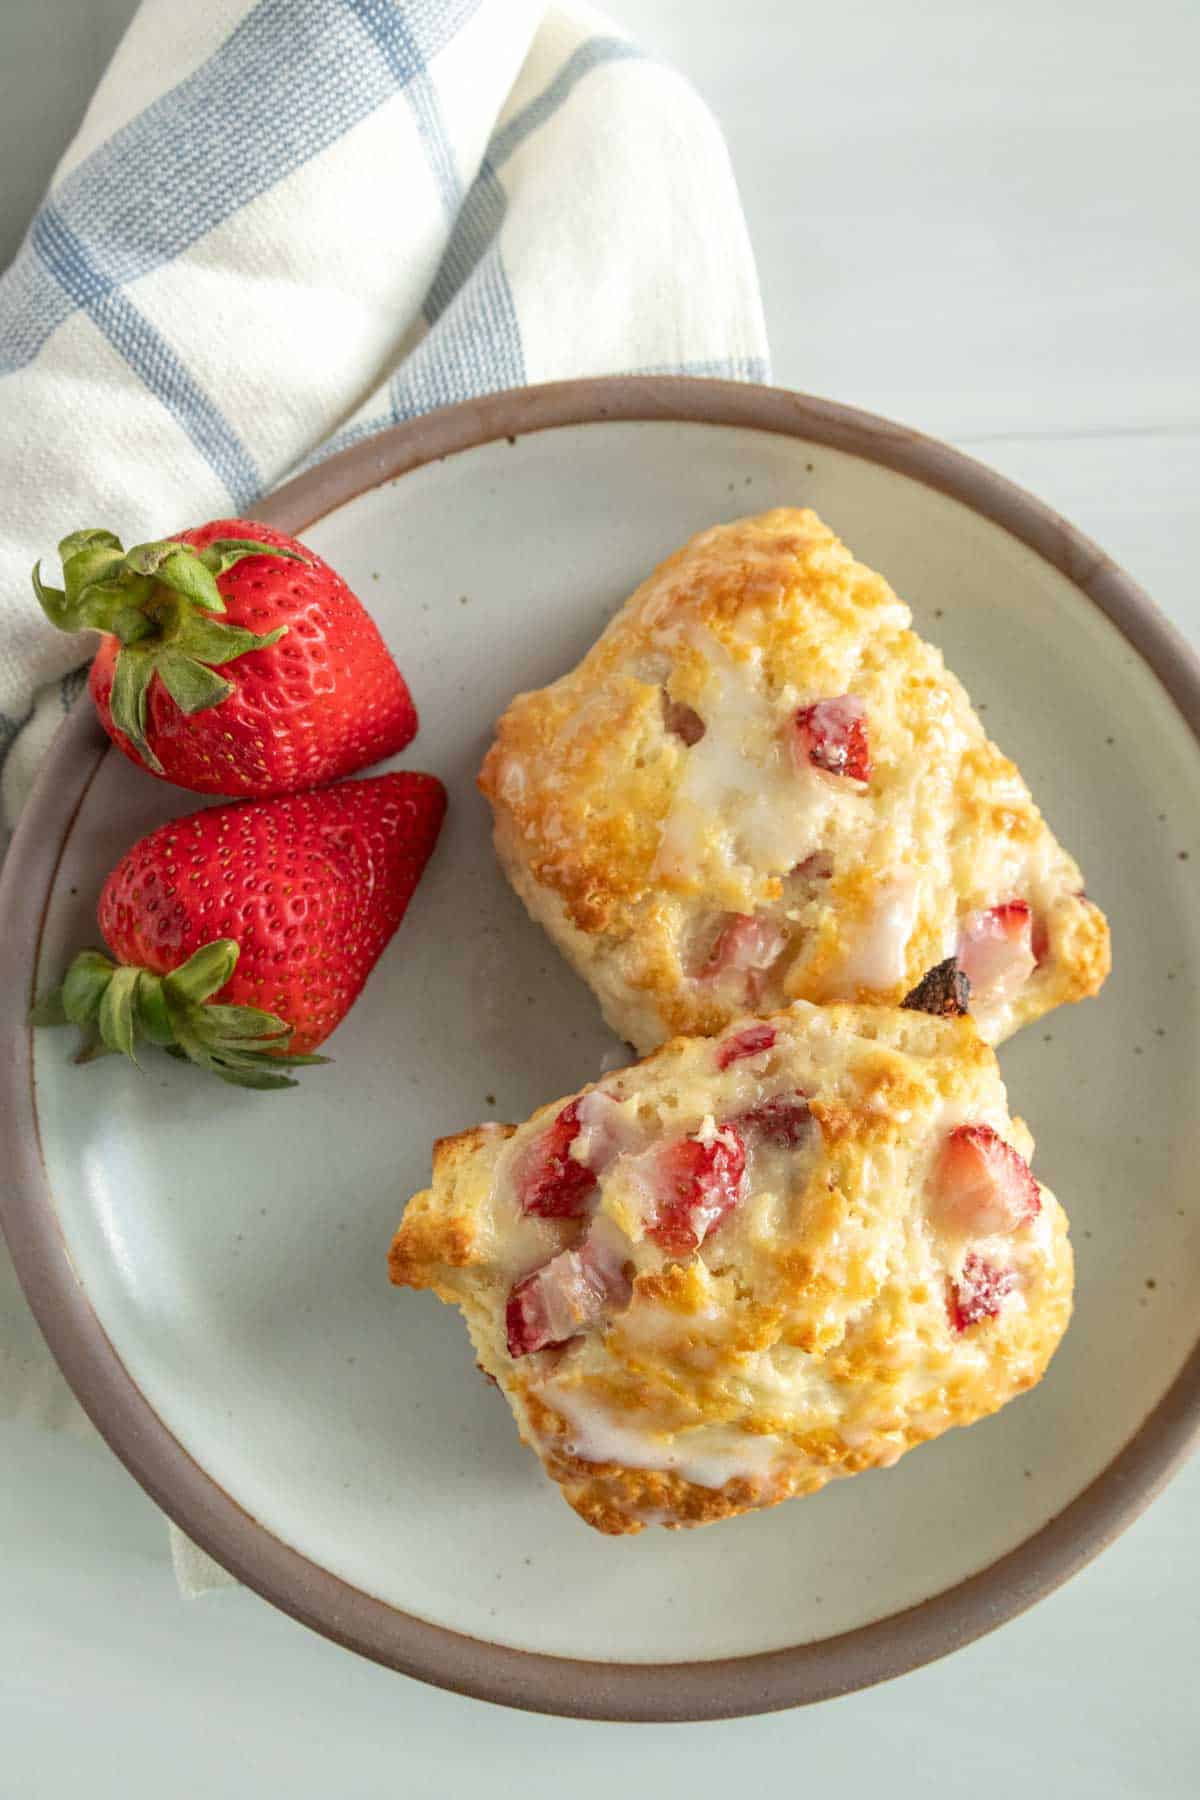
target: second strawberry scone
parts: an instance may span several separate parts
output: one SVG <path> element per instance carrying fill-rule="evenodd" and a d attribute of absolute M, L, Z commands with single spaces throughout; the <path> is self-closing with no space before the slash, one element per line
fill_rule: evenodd
<path fill-rule="evenodd" d="M 634 594 L 579 666 L 550 687 L 516 697 L 502 719 L 479 780 L 494 809 L 496 849 L 518 894 L 597 994 L 611 1027 L 643 1052 L 677 1032 L 712 1034 L 746 1011 L 767 1012 L 794 999 L 898 1002 L 951 957 L 970 982 L 970 1006 L 981 1032 L 994 1043 L 1061 1003 L 1096 993 L 1110 967 L 1104 914 L 1084 896 L 1081 871 L 1046 826 L 1016 767 L 992 743 L 940 653 L 910 630 L 910 612 L 882 578 L 858 562 L 813 512 L 783 509 L 703 532 L 662 565 Z"/>
<path fill-rule="evenodd" d="M 799 1004 L 766 1020 L 743 1020 L 718 1039 L 681 1039 L 518 1126 L 484 1125 L 435 1146 L 433 1187 L 411 1200 L 390 1251 L 391 1278 L 461 1306 L 481 1366 L 504 1390 L 523 1436 L 579 1515 L 604 1533 L 696 1525 L 819 1490 L 831 1478 L 893 1463 L 907 1448 L 990 1413 L 1039 1380 L 1071 1316 L 1072 1261 L 1063 1211 L 1030 1172 L 1031 1138 L 1009 1114 L 994 1056 L 969 1021 L 877 1007 Z"/>

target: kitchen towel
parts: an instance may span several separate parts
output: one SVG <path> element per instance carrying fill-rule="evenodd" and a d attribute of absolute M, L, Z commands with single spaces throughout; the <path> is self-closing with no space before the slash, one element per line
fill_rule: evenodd
<path fill-rule="evenodd" d="M 52 735 L 79 692 L 94 639 L 60 635 L 45 622 L 30 592 L 30 566 L 41 556 L 53 581 L 57 539 L 81 525 L 106 525 L 131 544 L 216 515 L 253 515 L 256 500 L 294 470 L 397 422 L 484 392 L 555 379 L 628 371 L 768 379 L 765 335 L 753 259 L 725 146 L 716 124 L 690 85 L 589 8 L 507 0 L 143 0 L 0 290 L 0 799 L 10 829 Z M 49 1359 L 0 1248 L 0 1413 L 83 1427 L 78 1409 Z M 186 1592 L 213 1585 L 215 1567 L 176 1534 L 172 1550 Z"/>

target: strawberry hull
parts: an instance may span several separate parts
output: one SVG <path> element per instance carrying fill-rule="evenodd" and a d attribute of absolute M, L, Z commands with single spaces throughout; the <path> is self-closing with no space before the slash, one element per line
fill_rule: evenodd
<path fill-rule="evenodd" d="M 119 749 L 145 771 L 193 792 L 250 797 L 296 792 L 357 772 L 406 747 L 419 724 L 411 695 L 374 622 L 341 576 L 312 551 L 269 525 L 226 518 L 178 534 L 165 545 L 182 551 L 151 580 L 136 580 L 136 567 L 116 578 L 131 583 L 129 612 L 102 633 L 88 683 L 101 723 Z M 188 567 L 196 580 L 196 553 L 217 554 L 232 544 L 239 552 L 207 585 L 207 598 L 196 599 L 189 588 Z M 132 702 L 117 673 L 124 660 L 154 670 Z M 100 622 L 99 613 L 78 611 L 55 620 L 65 627 Z M 140 612 L 144 620 L 129 649 L 115 633 Z M 256 544 L 279 552 L 253 554 Z M 129 551 L 125 566 L 142 554 Z"/>

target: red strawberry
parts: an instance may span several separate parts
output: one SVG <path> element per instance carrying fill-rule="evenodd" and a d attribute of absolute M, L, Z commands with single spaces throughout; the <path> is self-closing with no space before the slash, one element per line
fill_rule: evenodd
<path fill-rule="evenodd" d="M 515 1358 L 566 1342 L 580 1332 L 603 1322 L 611 1313 L 627 1306 L 632 1290 L 621 1260 L 608 1248 L 589 1238 L 584 1240 L 578 1251 L 563 1251 L 514 1286 L 506 1306 L 506 1335 L 509 1354 Z"/>
<path fill-rule="evenodd" d="M 104 530 L 77 531 L 60 544 L 65 589 L 49 588 L 34 570 L 34 589 L 51 622 L 65 630 L 97 629 L 102 633 L 89 684 L 101 724 L 125 755 L 149 772 L 195 792 L 261 797 L 316 786 L 358 770 L 405 747 L 416 731 L 417 717 L 408 689 L 371 618 L 340 576 L 312 551 L 269 526 L 227 518 L 125 552 L 117 538 Z"/>
<path fill-rule="evenodd" d="M 522 1212 L 543 1217 L 572 1218 L 587 1214 L 598 1178 L 590 1168 L 569 1153 L 582 1128 L 578 1101 L 573 1101 L 560 1112 L 550 1126 L 529 1145 L 519 1160 L 514 1177 Z"/>
<path fill-rule="evenodd" d="M 779 1148 L 796 1149 L 802 1144 L 812 1129 L 813 1121 L 807 1098 L 800 1090 L 792 1094 L 777 1095 L 764 1101 L 754 1108 L 739 1116 L 735 1123 L 743 1129 L 757 1132 L 768 1142 Z"/>
<path fill-rule="evenodd" d="M 798 757 L 833 775 L 850 777 L 861 782 L 868 781 L 872 772 L 865 708 L 860 700 L 848 694 L 818 701 L 798 711 L 795 716 L 795 749 Z"/>
<path fill-rule="evenodd" d="M 742 1194 L 746 1158 L 743 1138 L 735 1127 L 726 1124 L 708 1143 L 697 1137 L 679 1139 L 665 1146 L 657 1158 L 658 1201 L 654 1220 L 647 1234 L 672 1256 L 690 1255 L 738 1202 Z"/>
<path fill-rule="evenodd" d="M 716 1054 L 717 1068 L 723 1071 L 737 1061 L 758 1055 L 770 1049 L 776 1042 L 777 1033 L 773 1027 L 764 1023 L 757 1023 L 744 1028 L 718 1045 Z"/>
<path fill-rule="evenodd" d="M 960 1333 L 987 1318 L 998 1316 L 1004 1298 L 1016 1286 L 1016 1274 L 1010 1269 L 997 1269 L 972 1252 L 965 1257 L 961 1275 L 957 1281 L 951 1279 L 948 1284 L 947 1309 L 953 1329 Z"/>
<path fill-rule="evenodd" d="M 972 912 L 961 923 L 957 951 L 958 966 L 968 980 L 974 1000 L 1008 1000 L 1018 992 L 1036 966 L 1031 908 L 1025 900 L 1015 899 L 993 907 Z"/>
<path fill-rule="evenodd" d="M 165 824 L 133 846 L 111 872 L 101 891 L 97 921 L 114 961 L 97 951 L 83 951 L 74 961 L 59 993 L 34 1011 L 36 1023 L 76 1022 L 91 1035 L 91 1055 L 101 1046 L 133 1056 L 140 1035 L 238 1085 L 271 1088 L 295 1085 L 277 1070 L 280 1063 L 307 1061 L 347 1012 L 402 918 L 438 835 L 445 809 L 444 789 L 432 775 L 400 772 L 293 796 L 213 807 Z"/>
<path fill-rule="evenodd" d="M 1013 1232 L 1037 1214 L 1041 1206 L 1039 1187 L 1026 1161 L 987 1124 L 968 1124 L 954 1129 L 945 1140 L 933 1171 L 933 1200 L 937 1222 L 948 1229 L 979 1236 Z"/>
<path fill-rule="evenodd" d="M 767 970 L 776 960 L 787 942 L 787 933 L 781 925 L 766 916 L 731 913 L 725 916 L 701 973 L 701 979 L 716 979 L 733 972 L 745 972 L 751 979 Z"/>

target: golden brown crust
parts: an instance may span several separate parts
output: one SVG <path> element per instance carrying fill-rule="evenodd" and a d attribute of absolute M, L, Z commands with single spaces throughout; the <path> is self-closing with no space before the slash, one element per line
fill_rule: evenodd
<path fill-rule="evenodd" d="M 1039 1379 L 1070 1317 L 1072 1269 L 1064 1215 L 1043 1189 L 1039 1214 L 1011 1237 L 983 1243 L 979 1252 L 1012 1268 L 1016 1294 L 996 1316 L 958 1332 L 947 1299 L 971 1245 L 946 1241 L 930 1222 L 927 1194 L 933 1160 L 956 1123 L 987 1123 L 1027 1158 L 1033 1148 L 1024 1126 L 1008 1117 L 994 1056 L 969 1021 L 877 1007 L 798 1005 L 770 1018 L 777 1039 L 757 1056 L 721 1066 L 722 1044 L 681 1037 L 574 1098 L 599 1094 L 625 1147 L 601 1178 L 593 1221 L 522 1216 L 515 1172 L 568 1102 L 544 1108 L 524 1127 L 482 1128 L 438 1145 L 433 1187 L 411 1201 L 392 1248 L 393 1279 L 435 1291 L 463 1309 L 481 1365 L 505 1391 L 522 1432 L 577 1513 L 606 1534 L 698 1524 L 816 1490 L 831 1478 L 890 1463 L 912 1445 L 988 1413 Z M 646 1235 L 640 1202 L 644 1144 L 745 1118 L 767 1098 L 805 1092 L 814 1126 L 798 1147 L 784 1150 L 748 1135 L 748 1189 L 736 1208 L 690 1257 L 669 1257 Z M 595 1229 L 596 1218 L 620 1234 L 633 1291 L 629 1305 L 563 1348 L 513 1357 L 507 1350 L 505 1308 L 514 1284 Z"/>
<path fill-rule="evenodd" d="M 468 1267 L 479 1253 L 478 1200 L 501 1148 L 517 1129 L 512 1125 L 494 1124 L 475 1127 L 461 1133 L 436 1140 L 432 1153 L 434 1185 L 413 1197 L 389 1249 L 389 1275 L 393 1284 L 418 1288 L 434 1285 L 428 1278 L 429 1269 L 440 1266 L 453 1269 Z"/>
<path fill-rule="evenodd" d="M 958 925 L 970 913 L 1020 896 L 1031 901 L 1047 932 L 1046 955 L 1016 1000 L 979 1021 L 994 1041 L 1059 1004 L 1096 992 L 1108 970 L 1108 932 L 1102 912 L 1082 900 L 1080 871 L 1053 838 L 1012 762 L 989 742 L 961 687 L 933 648 L 908 629 L 909 613 L 880 576 L 859 563 L 813 512 L 782 509 L 704 532 L 666 561 L 632 597 L 577 667 L 549 688 L 517 696 L 500 721 L 478 781 L 494 810 L 498 853 L 519 894 L 597 993 L 613 1028 L 645 1050 L 676 1031 L 711 1034 L 748 1007 L 762 1012 L 794 998 L 896 1002 L 954 948 Z M 873 768 L 868 786 L 789 768 L 781 745 L 798 706 L 850 692 L 866 707 Z M 753 996 L 701 974 L 714 921 L 730 914 L 767 916 L 786 932 L 787 949 Z M 870 952 L 887 883 L 913 889 L 895 964 Z M 708 727 L 694 746 L 668 728 L 666 707 L 687 705 Z M 830 866 L 829 874 L 796 875 L 809 856 Z"/>

